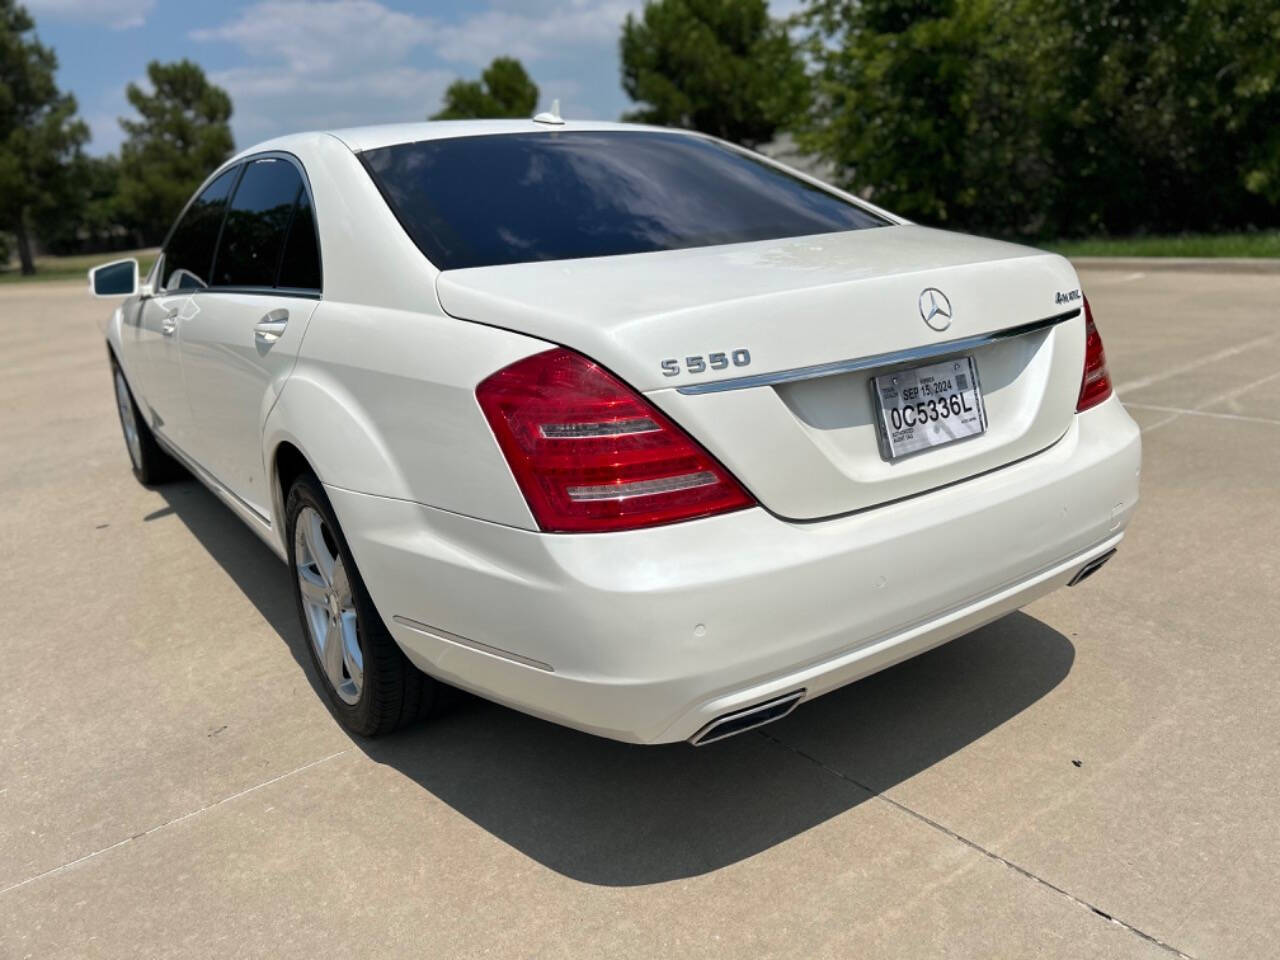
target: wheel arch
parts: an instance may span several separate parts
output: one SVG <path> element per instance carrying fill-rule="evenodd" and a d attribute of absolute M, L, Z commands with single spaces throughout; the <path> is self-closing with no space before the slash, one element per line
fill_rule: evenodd
<path fill-rule="evenodd" d="M 274 467 L 282 445 L 287 445 L 299 454 L 321 482 L 367 493 L 404 497 L 405 493 L 403 480 L 376 425 L 353 396 L 326 374 L 300 362 L 267 416 L 263 436 L 267 462 Z M 295 454 L 286 451 L 286 458 Z"/>
<path fill-rule="evenodd" d="M 288 549 L 284 540 L 285 533 L 284 528 L 285 506 L 289 491 L 298 477 L 305 474 L 318 475 L 304 453 L 290 440 L 283 440 L 276 445 L 271 457 L 269 472 L 273 517 L 278 518 L 277 525 L 282 546 Z"/>
<path fill-rule="evenodd" d="M 278 533 L 281 547 L 287 552 L 285 521 L 286 502 L 291 485 L 303 471 L 314 475 L 320 483 L 367 493 L 406 497 L 403 479 L 372 424 L 350 397 L 327 377 L 294 373 L 268 415 L 263 434 L 264 464 L 269 485 L 273 523 Z"/>

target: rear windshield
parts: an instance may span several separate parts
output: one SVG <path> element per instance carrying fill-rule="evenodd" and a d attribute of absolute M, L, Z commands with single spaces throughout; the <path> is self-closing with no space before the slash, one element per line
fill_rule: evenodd
<path fill-rule="evenodd" d="M 574 131 L 449 138 L 390 146 L 362 153 L 364 163 L 403 226 L 429 260 L 442 269 L 628 254 L 836 232 L 884 225 L 888 222 L 856 205 L 741 152 L 700 137 L 645 131 L 579 132 Z"/>

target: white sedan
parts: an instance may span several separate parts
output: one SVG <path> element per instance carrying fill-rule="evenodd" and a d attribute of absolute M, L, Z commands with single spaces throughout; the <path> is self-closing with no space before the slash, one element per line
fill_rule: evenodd
<path fill-rule="evenodd" d="M 89 276 L 94 293 L 124 299 L 105 326 L 120 417 L 137 479 L 156 484 L 184 465 L 287 562 L 318 682 L 338 719 L 356 734 L 382 734 L 430 711 L 447 683 L 574 728 L 630 742 L 710 741 L 780 718 L 800 703 L 942 643 L 1092 573 L 1114 553 L 1139 496 L 1140 433 L 1113 393 L 1100 338 L 1073 267 L 1057 254 L 921 227 L 755 154 L 696 133 L 540 118 L 396 125 L 287 136 L 244 151 L 214 172 L 183 211 L 144 283 L 133 260 L 97 267 Z"/>

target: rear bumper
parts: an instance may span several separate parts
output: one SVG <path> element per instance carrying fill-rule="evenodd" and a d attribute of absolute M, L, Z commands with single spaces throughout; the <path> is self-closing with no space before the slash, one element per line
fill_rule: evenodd
<path fill-rule="evenodd" d="M 970 631 L 1068 582 L 1087 563 L 1117 545 L 1137 501 L 1141 443 L 1137 427 L 1114 398 L 1076 417 L 1068 433 L 1048 451 L 983 476 L 851 516 L 813 523 L 789 523 L 758 509 L 643 531 L 613 534 L 545 535 L 467 518 L 415 504 L 329 488 L 330 497 L 378 610 L 407 655 L 422 669 L 447 681 L 543 718 L 620 740 L 654 743 L 689 739 L 716 717 L 802 688 L 809 699 Z"/>

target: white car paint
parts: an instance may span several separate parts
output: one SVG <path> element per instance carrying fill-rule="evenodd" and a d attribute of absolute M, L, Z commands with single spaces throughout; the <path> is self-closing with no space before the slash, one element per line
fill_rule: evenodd
<path fill-rule="evenodd" d="M 551 342 L 569 344 L 609 367 L 683 425 L 771 509 L 791 519 L 815 519 L 866 507 L 949 483 L 1044 449 L 1066 431 L 1079 389 L 1084 325 L 1071 323 L 976 350 L 992 426 L 983 437 L 890 465 L 880 457 L 867 371 L 800 381 L 774 389 L 683 395 L 678 390 L 767 369 L 782 370 L 886 353 L 997 331 L 1061 312 L 1054 293 L 1079 289 L 1074 271 L 1064 258 L 1014 245 L 906 225 L 894 228 L 646 254 L 643 270 L 625 257 L 523 264 L 447 271 L 436 282 L 441 302 L 450 314 L 531 332 Z M 665 377 L 658 359 L 748 347 L 753 366 Z M 922 286 L 945 287 L 955 318 L 942 335 L 920 321 L 915 305 Z M 885 323 L 885 317 L 905 317 L 907 323 Z"/>
<path fill-rule="evenodd" d="M 977 348 L 990 427 L 983 436 L 890 464 L 879 455 L 866 370 L 717 392 L 697 388 L 745 374 L 741 369 L 664 376 L 661 360 L 748 348 L 753 375 L 896 352 L 997 332 L 1065 312 L 1054 297 L 1080 286 L 1067 260 L 1027 248 L 922 228 L 885 214 L 895 225 L 877 229 L 665 252 L 440 271 L 419 252 L 361 165 L 358 151 L 437 137 L 537 132 L 524 120 L 388 126 L 284 137 L 245 151 L 227 164 L 268 151 L 291 155 L 307 173 L 323 260 L 323 295 L 317 300 L 224 292 L 129 298 L 106 325 L 107 340 L 158 434 L 180 450 L 197 475 L 281 556 L 287 556 L 276 456 L 284 443 L 298 449 L 325 486 L 378 612 L 413 664 L 441 679 L 557 722 L 623 740 L 651 743 L 689 739 L 717 716 L 799 689 L 810 698 L 968 631 L 1061 585 L 1117 544 L 1138 500 L 1139 432 L 1116 397 L 1076 414 L 1085 341 L 1081 316 Z M 581 534 L 542 533 L 476 400 L 476 386 L 497 369 L 560 344 L 598 361 L 641 392 L 716 456 L 761 503 L 749 510 L 640 530 Z M 944 288 L 954 308 L 952 326 L 941 334 L 922 323 L 915 304 L 923 287 Z M 283 334 L 266 348 L 254 339 L 254 322 L 279 308 L 290 312 Z M 571 123 L 554 129 L 610 130 L 619 125 Z M 159 332 L 172 312 L 177 336 Z"/>
<path fill-rule="evenodd" d="M 813 697 L 972 630 L 1065 584 L 1087 561 L 1115 547 L 1134 507 L 1140 456 L 1138 433 L 1114 397 L 1080 416 L 1062 440 L 1047 452 L 981 478 L 871 510 L 815 524 L 786 523 L 761 509 L 620 534 L 545 535 L 476 520 L 402 500 L 338 492 L 335 502 L 379 609 L 396 618 L 388 626 L 413 661 L 432 674 L 547 719 L 619 739 L 650 744 L 690 738 L 714 717 L 798 688 Z M 508 651 L 553 669 L 510 661 Z M 503 652 L 462 645 L 456 636 Z"/>

